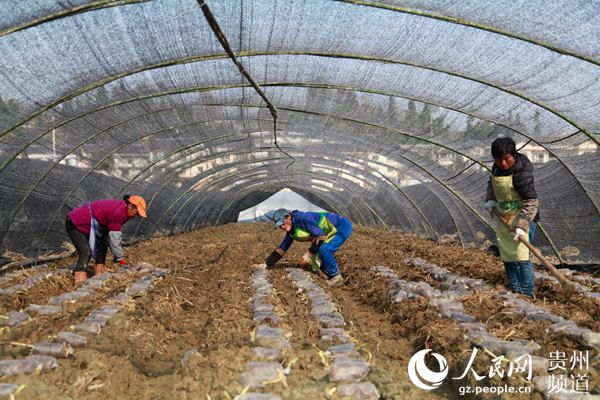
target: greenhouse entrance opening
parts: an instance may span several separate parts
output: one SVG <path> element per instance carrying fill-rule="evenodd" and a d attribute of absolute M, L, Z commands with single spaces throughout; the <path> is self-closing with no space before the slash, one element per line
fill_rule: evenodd
<path fill-rule="evenodd" d="M 289 210 L 296 210 L 320 212 L 325 210 L 309 201 L 289 188 L 284 188 L 267 199 L 253 207 L 247 209 L 240 212 L 238 218 L 238 222 L 251 222 L 256 221 L 263 222 L 267 222 L 271 221 L 270 216 L 270 212 L 281 208 L 285 208 Z"/>

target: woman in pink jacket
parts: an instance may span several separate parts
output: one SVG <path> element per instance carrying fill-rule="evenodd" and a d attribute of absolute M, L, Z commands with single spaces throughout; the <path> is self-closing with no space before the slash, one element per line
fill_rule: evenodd
<path fill-rule="evenodd" d="M 76 284 L 83 282 L 87 279 L 87 267 L 92 256 L 95 262 L 94 274 L 98 275 L 104 272 L 105 262 L 108 247 L 110 247 L 115 260 L 122 266 L 127 266 L 121 242 L 121 228 L 130 219 L 139 216 L 146 218 L 146 202 L 141 196 L 131 195 L 125 195 L 122 200 L 116 199 L 104 199 L 86 203 L 76 208 L 69 213 L 66 220 L 66 230 L 76 248 L 79 258 L 74 271 L 74 279 Z"/>

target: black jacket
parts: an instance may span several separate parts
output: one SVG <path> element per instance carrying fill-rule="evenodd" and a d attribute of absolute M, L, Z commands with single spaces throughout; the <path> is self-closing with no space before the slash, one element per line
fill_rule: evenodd
<path fill-rule="evenodd" d="M 494 163 L 492 167 L 492 176 L 513 176 L 513 185 L 515 189 L 519 194 L 525 203 L 535 203 L 535 207 L 537 208 L 537 201 L 533 202 L 528 202 L 528 200 L 537 200 L 537 194 L 535 189 L 533 171 L 533 165 L 525 155 L 518 153 L 514 164 L 508 170 L 502 170 Z M 486 201 L 491 200 L 496 200 L 493 190 L 490 176 L 488 183 L 486 197 Z M 534 221 L 539 221 L 540 217 L 539 208 L 535 212 L 535 216 Z"/>

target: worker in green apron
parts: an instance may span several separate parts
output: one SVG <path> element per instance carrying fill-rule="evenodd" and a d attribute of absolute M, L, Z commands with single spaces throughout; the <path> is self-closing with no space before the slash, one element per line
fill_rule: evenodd
<path fill-rule="evenodd" d="M 493 218 L 495 210 L 505 222 L 512 227 L 512 231 L 502 223 L 497 223 L 496 232 L 500 256 L 504 263 L 510 289 L 515 292 L 524 294 L 530 297 L 534 297 L 534 279 L 533 266 L 530 261 L 528 248 L 519 239 L 519 235 L 531 242 L 535 228 L 535 221 L 539 219 L 539 204 L 534 186 L 533 171 L 533 166 L 526 156 L 517 152 L 515 142 L 510 138 L 498 138 L 492 144 L 492 154 L 494 162 L 486 196 L 486 206 Z"/>

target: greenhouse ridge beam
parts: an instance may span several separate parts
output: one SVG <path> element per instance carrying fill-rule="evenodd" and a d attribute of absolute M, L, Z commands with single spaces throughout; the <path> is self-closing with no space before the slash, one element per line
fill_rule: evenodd
<path fill-rule="evenodd" d="M 596 65 L 600 65 L 600 61 L 590 57 L 570 51 L 566 49 L 543 42 L 542 41 L 488 25 L 432 12 L 420 10 L 416 10 L 412 8 L 380 3 L 375 1 L 357 0 L 333 0 L 336 1 L 361 6 L 370 7 L 393 11 L 442 21 L 478 29 L 497 34 L 543 47 L 551 51 L 567 56 L 573 57 L 590 63 Z"/>
<path fill-rule="evenodd" d="M 237 60 L 236 56 L 228 42 L 227 38 L 214 17 L 207 3 L 203 0 L 197 0 L 198 3 L 209 25 L 215 36 L 231 60 L 237 67 L 241 74 L 246 78 L 253 88 L 265 102 L 273 119 L 273 128 L 274 144 L 278 149 L 289 157 L 293 161 L 286 168 L 285 172 L 296 160 L 284 151 L 279 145 L 277 141 L 277 109 L 262 90 L 259 85 L 246 70 L 241 63 Z"/>
<path fill-rule="evenodd" d="M 225 35 L 222 31 L 207 4 L 204 0 L 197 0 L 197 1 L 212 31 L 219 42 L 222 46 L 227 55 L 237 67 L 241 74 L 247 79 L 250 84 L 258 94 L 265 102 L 273 118 L 275 125 L 277 121 L 277 109 L 272 103 L 261 89 L 259 85 L 246 70 L 243 66 L 237 59 Z M 275 145 L 277 141 L 275 136 Z"/>

